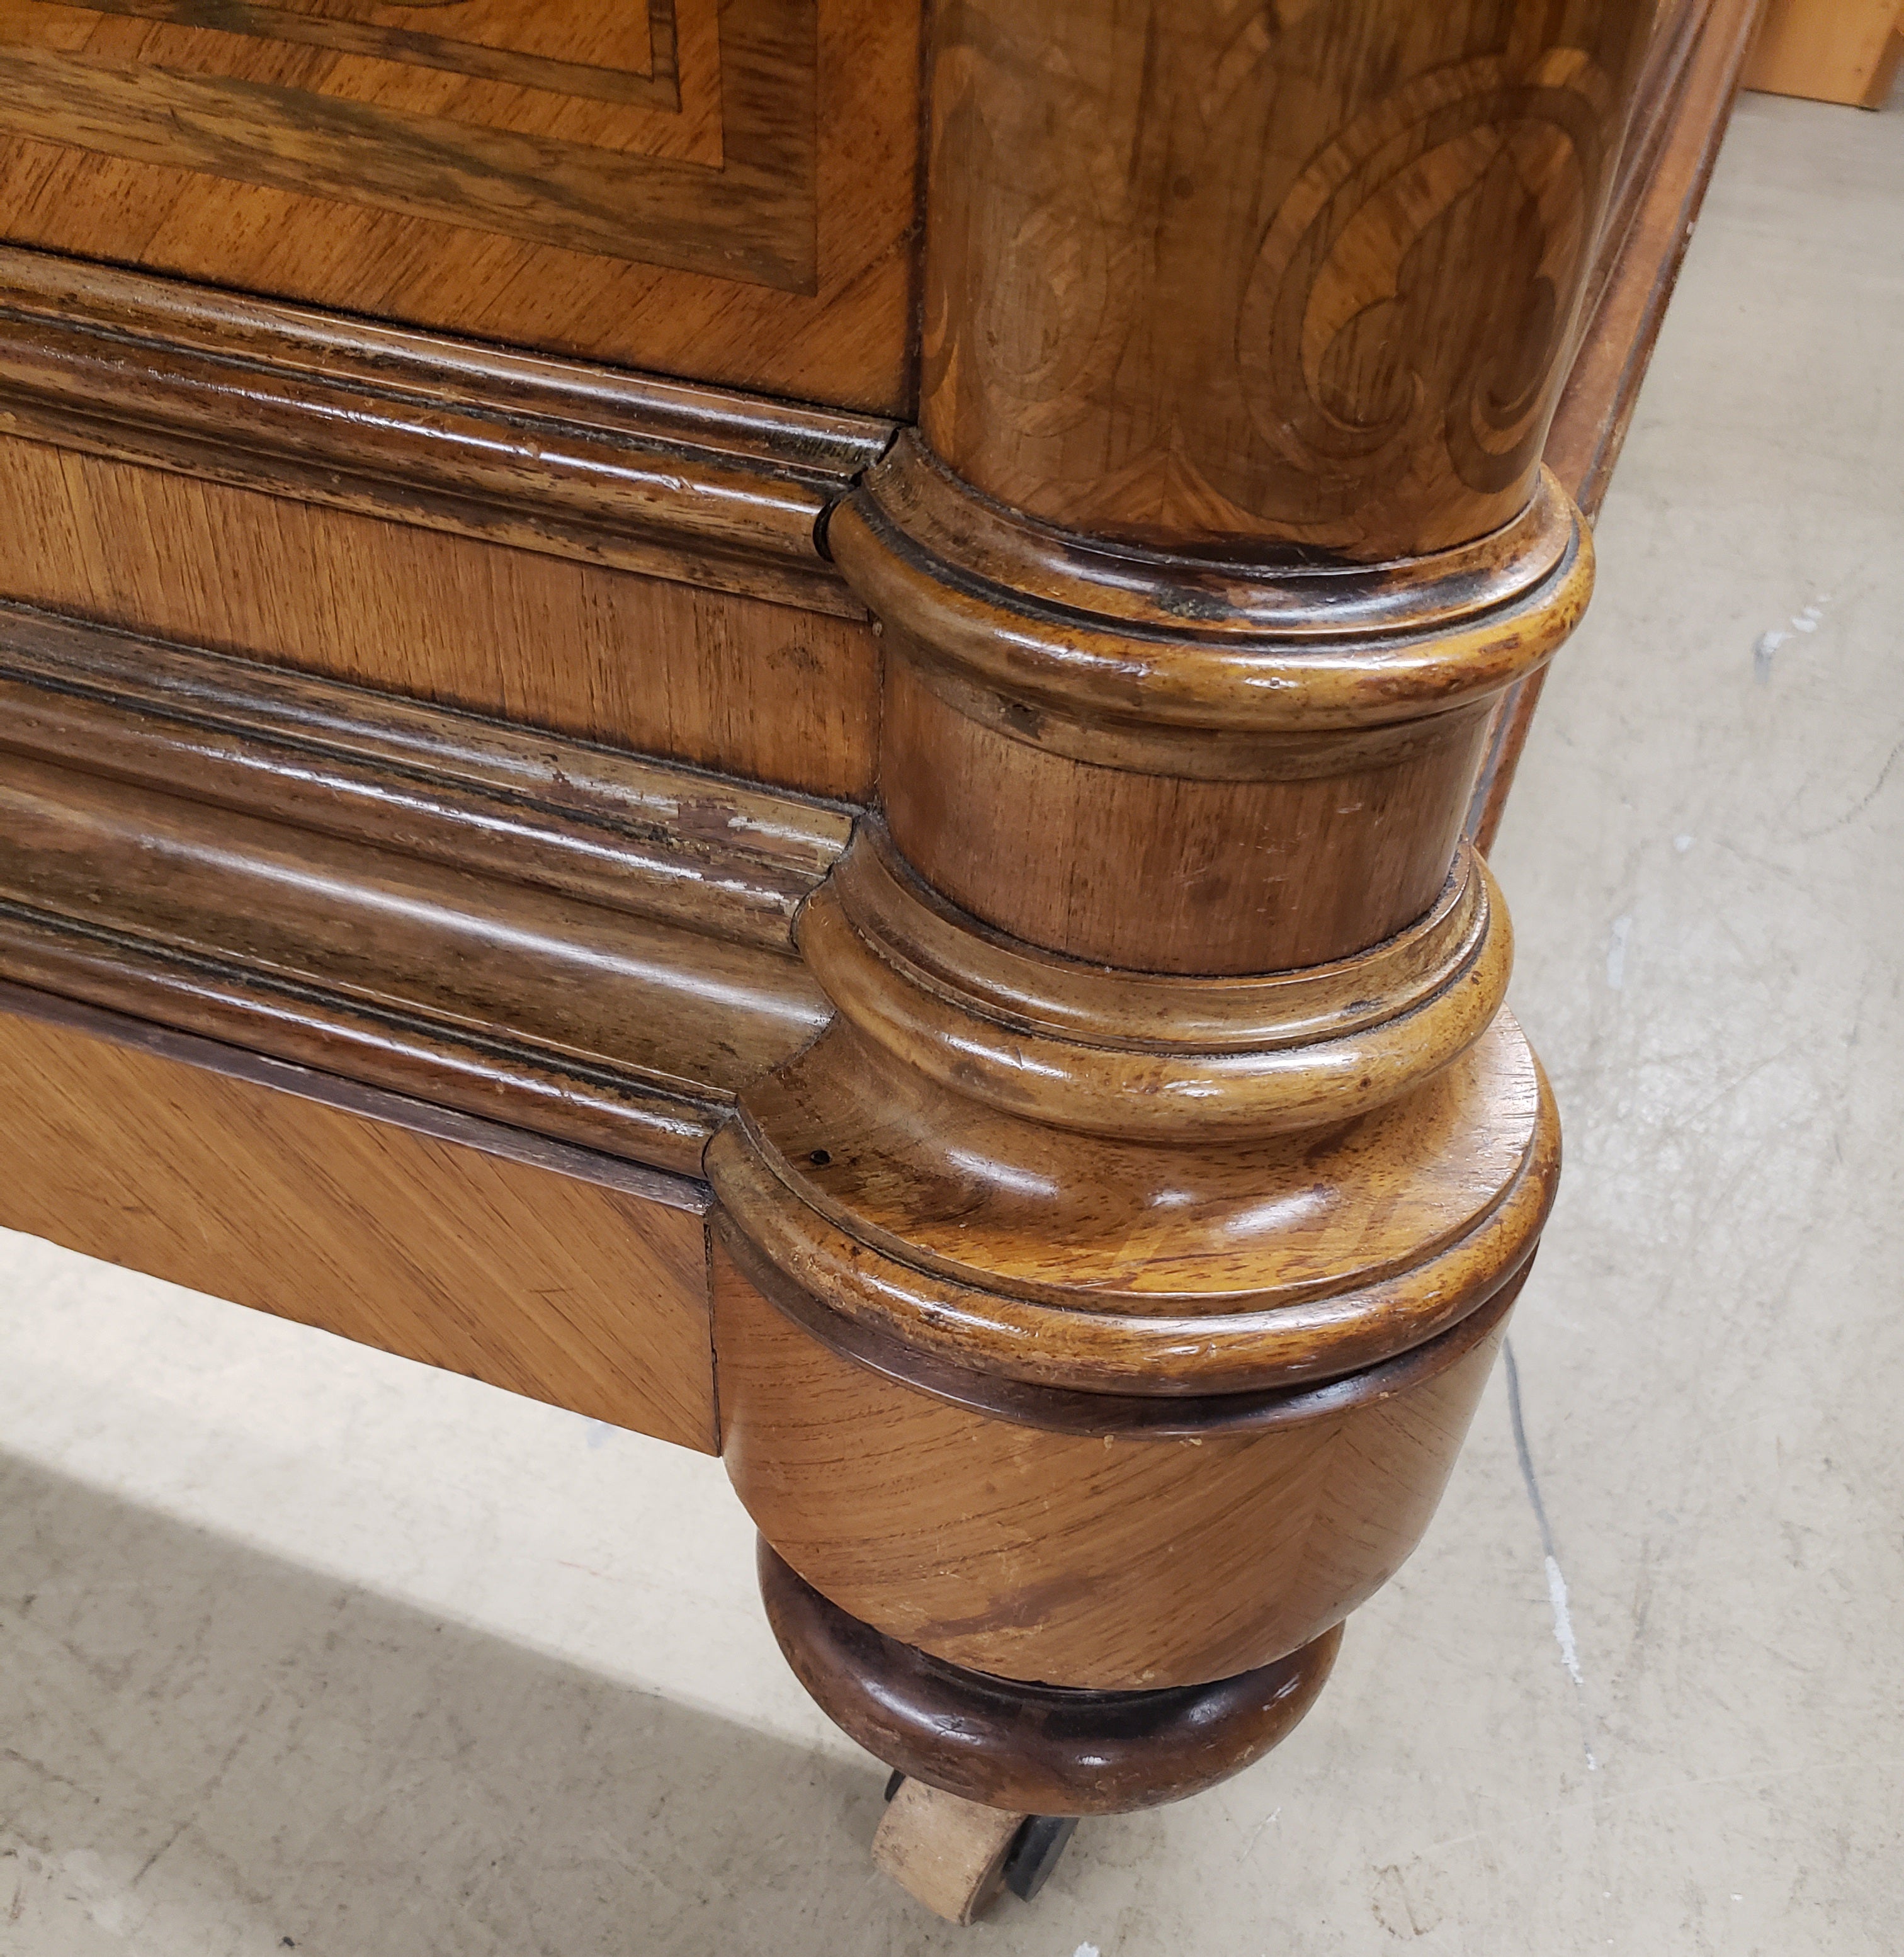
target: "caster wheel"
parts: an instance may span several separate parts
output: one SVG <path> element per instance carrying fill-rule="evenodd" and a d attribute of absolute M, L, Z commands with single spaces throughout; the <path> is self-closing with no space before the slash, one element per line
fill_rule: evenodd
<path fill-rule="evenodd" d="M 1029 1902 L 1036 1898 L 1056 1867 L 1078 1825 L 1077 1817 L 1027 1816 L 1019 1829 L 1002 1870 L 1004 1886 L 1021 1900 Z"/>
<path fill-rule="evenodd" d="M 1004 1887 L 1027 1902 L 1038 1894 L 1058 1863 L 1077 1826 L 1076 1818 L 1023 1815 L 988 1808 L 893 1772 L 886 1787 L 887 1810 L 873 1842 L 873 1860 L 878 1866 L 933 1912 L 955 1924 L 969 1924 Z"/>

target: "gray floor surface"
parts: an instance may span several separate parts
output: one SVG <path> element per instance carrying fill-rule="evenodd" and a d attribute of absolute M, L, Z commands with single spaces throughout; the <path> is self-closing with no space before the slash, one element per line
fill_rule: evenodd
<path fill-rule="evenodd" d="M 780 1664 L 752 1595 L 750 1532 L 715 1465 L 14 1238 L 0 1238 L 0 1953 L 12 1957 L 597 1957 L 597 1953 L 1039 1953 L 1040 1957 L 1369 1957 L 1370 1952 L 1893 1954 L 1904 1946 L 1904 1493 L 1900 1129 L 1904 1127 L 1904 110 L 1874 115 L 1754 96 L 1742 106 L 1600 530 L 1600 596 L 1552 680 L 1497 858 L 1521 946 L 1513 1001 L 1555 1079 L 1569 1131 L 1564 1194 L 1513 1328 L 1526 1460 L 1498 1371 L 1426 1546 L 1352 1625 L 1334 1683 L 1284 1748 L 1222 1791 L 1175 1809 L 1086 1826 L 1044 1899 L 963 1933 L 934 1923 L 868 1868 L 881 1775 L 812 1711 Z"/>

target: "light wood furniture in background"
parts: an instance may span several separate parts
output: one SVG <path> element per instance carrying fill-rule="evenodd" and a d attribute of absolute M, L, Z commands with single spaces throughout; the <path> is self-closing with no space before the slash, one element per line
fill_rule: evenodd
<path fill-rule="evenodd" d="M 1750 89 L 1874 109 L 1889 100 L 1904 53 L 1904 11 L 1893 0 L 1768 0 L 1763 25 L 1747 67 L 1744 84 Z"/>
<path fill-rule="evenodd" d="M 1399 1567 L 1427 1527 L 1534 1253 L 1559 1172 L 1556 1109 L 1504 997 L 1511 936 L 1483 858 L 1543 672 L 1588 602 L 1591 533 L 1755 25 L 1751 0 L 656 0 L 644 11 L 513 0 L 205 7 L 196 0 L 5 0 L 0 53 L 0 1222 L 723 1456 L 760 1531 L 766 1607 L 795 1671 L 839 1723 L 916 1783 L 881 1831 L 881 1860 L 954 1917 L 1042 1878 L 1071 1817 L 1187 1796 L 1259 1757 L 1313 1702 L 1353 1609 Z"/>

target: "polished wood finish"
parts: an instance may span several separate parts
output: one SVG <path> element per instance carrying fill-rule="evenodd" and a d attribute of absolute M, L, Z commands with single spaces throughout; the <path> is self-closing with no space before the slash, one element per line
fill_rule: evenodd
<path fill-rule="evenodd" d="M 491 875 L 734 941 L 791 953 L 794 916 L 839 858 L 852 833 L 850 816 L 830 805 L 378 693 L 0 603 L 0 746 L 16 753 L 193 799 L 482 875 Z"/>
<path fill-rule="evenodd" d="M 640 571 L 850 616 L 863 615 L 818 545 L 821 517 L 891 441 L 890 424 L 514 353 L 0 246 L 0 428 L 74 449 L 625 570 Z"/>
<path fill-rule="evenodd" d="M 359 31 L 314 40 L 304 7 L 5 0 L 0 6 L 0 203 L 6 240 L 340 310 L 848 407 L 907 412 L 919 49 L 918 11 L 904 0 L 662 0 L 660 37 L 645 6 L 579 12 L 537 0 L 463 0 L 430 11 L 352 2 L 342 14 Z"/>
<path fill-rule="evenodd" d="M 1410 1554 L 1433 1513 L 1555 1197 L 1560 1145 L 1553 1099 L 1504 1001 L 1512 934 L 1464 821 L 1591 590 L 1590 501 L 1611 464 L 1749 25 L 1749 0 L 1332 1 L 1329 6 L 939 0 L 929 9 L 925 204 L 912 208 L 917 17 L 859 0 L 683 0 L 593 17 L 516 0 L 454 0 L 424 22 L 368 0 L 118 0 L 87 8 L 0 0 L 15 240 L 0 270 L 0 973 L 327 1070 L 316 1077 L 125 1032 L 60 1054 L 84 1132 L 30 1093 L 38 1208 L 105 1252 L 588 1405 L 648 1395 L 725 1459 L 765 1541 L 768 1602 L 796 1668 L 849 1731 L 999 1819 L 1169 1798 L 1254 1757 L 1309 1702 L 1348 1614 Z M 391 1146 L 388 1088 L 514 1124 L 511 1162 L 578 1183 L 504 1259 L 473 1319 L 460 1281 L 351 1319 L 325 1279 L 299 1304 L 269 1253 L 342 1226 L 315 1211 Z M 273 1130 L 282 1178 L 195 1262 L 173 1219 L 284 1095 L 359 1128 Z M 568 1380 L 546 1352 L 546 1262 L 611 1360 Z M 603 1304 L 628 1231 L 666 1239 L 678 1283 Z M 514 1223 L 455 1184 L 433 1201 L 470 1257 Z M 662 1223 L 609 1152 L 683 1172 Z M 109 1102 L 194 1111 L 175 1165 L 158 1112 L 109 1137 Z M 86 1151 L 118 1150 L 152 1194 L 115 1205 Z M 454 169 L 412 170 L 419 130 Z"/>
<path fill-rule="evenodd" d="M 0 592 L 41 607 L 570 735 L 824 795 L 857 797 L 871 792 L 879 712 L 878 642 L 868 625 L 832 615 L 648 577 L 0 436 Z"/>
<path fill-rule="evenodd" d="M 0 947 L 11 975 L 112 1007 L 163 1011 L 169 1022 L 689 1175 L 697 1173 L 703 1147 L 741 1086 L 811 1039 L 827 1021 L 825 999 L 792 956 L 791 917 L 846 841 L 848 823 L 827 809 L 473 719 L 0 606 Z"/>
<path fill-rule="evenodd" d="M 717 1451 L 704 1249 L 704 1188 L 413 1102 L 6 985 L 0 990 L 0 1225 L 704 1453 Z"/>
<path fill-rule="evenodd" d="M 837 1016 L 814 1043 L 748 1089 L 706 1156 L 721 1212 L 714 1290 L 726 1463 L 767 1543 L 828 1606 L 912 1655 L 1045 1690 L 1202 1687 L 1316 1648 L 1411 1552 L 1434 1507 L 1554 1195 L 1558 1125 L 1538 1067 L 1501 1005 L 1510 942 L 1497 897 L 1459 840 L 1495 711 L 1567 639 L 1591 590 L 1591 542 L 1567 488 L 1540 464 L 1594 260 L 1657 10 L 1640 0 L 1420 11 L 1381 0 L 1278 13 L 950 1 L 934 12 L 922 416 L 828 521 L 827 548 L 885 633 L 879 812 L 800 917 L 796 939 Z M 846 1725 L 893 1699 L 878 1644 L 808 1680 Z M 939 1782 L 1004 1807 L 1037 1804 L 1024 1785 Z"/>
<path fill-rule="evenodd" d="M 1343 1635 L 1338 1626 L 1289 1657 L 1260 1670 L 1207 1685 L 1131 1693 L 1097 1693 L 1015 1685 L 944 1663 L 871 1631 L 821 1595 L 763 1542 L 760 1557 L 761 1587 L 770 1622 L 795 1672 L 828 1714 L 870 1751 L 932 1787 L 995 1809 L 1060 1816 L 1116 1813 L 1184 1798 L 1231 1776 L 1276 1745 L 1309 1710 L 1332 1668 Z"/>
<path fill-rule="evenodd" d="M 922 428 L 935 449 L 980 491 L 1055 526 L 1148 546 L 1245 554 L 1301 549 L 1372 562 L 1430 554 L 1499 528 L 1529 501 L 1653 8 L 1631 0 L 1582 0 L 1546 9 L 1482 0 L 1425 8 L 1392 0 L 1270 10 L 1200 0 L 1105 8 L 1056 0 L 957 0 L 935 10 Z"/>
<path fill-rule="evenodd" d="M 898 847 L 926 880 L 986 923 L 1067 955 L 1156 972 L 1240 973 L 1342 959 L 1406 926 L 1441 887 L 1501 695 L 1539 669 L 1577 623 L 1591 579 L 1578 513 L 1540 463 L 1655 12 L 1638 0 L 1596 0 L 1545 12 L 1480 3 L 1423 14 L 1384 0 L 1243 18 L 1217 4 L 1107 13 L 1055 0 L 1015 8 L 962 0 L 935 12 L 922 420 L 828 526 L 833 554 L 890 632 L 881 797 Z"/>
<path fill-rule="evenodd" d="M 900 1642 L 996 1677 L 1116 1692 L 1200 1684 L 1273 1663 L 1320 1637 L 1387 1579 L 1415 1548 L 1433 1512 L 1489 1371 L 1516 1283 L 1468 1317 L 1406 1388 L 1339 1410 L 1324 1396 L 1282 1422 L 1226 1431 L 1220 1404 L 1200 1410 L 1210 1426 L 1178 1433 L 1064 1432 L 973 1411 L 843 1356 L 770 1303 L 718 1248 L 713 1289 L 724 1450 L 729 1475 L 765 1538 L 790 1566 L 843 1611 Z"/>
<path fill-rule="evenodd" d="M 1231 1083 L 1218 1083 L 1207 1133 L 1184 1138 L 1169 1120 L 1099 1134 L 1096 1083 L 1077 1093 L 1023 1046 L 973 1003 L 936 994 L 947 1020 L 906 1031 L 941 1045 L 942 1064 L 929 1070 L 896 1057 L 878 1029 L 879 1004 L 838 982 L 829 952 L 813 960 L 840 1016 L 817 1042 L 742 1095 L 742 1120 L 714 1137 L 707 1165 L 727 1214 L 767 1263 L 842 1314 L 939 1359 L 1036 1384 L 1129 1395 L 1245 1393 L 1373 1366 L 1434 1336 L 1490 1296 L 1528 1257 L 1552 1197 L 1559 1152 L 1554 1108 L 1535 1061 L 1510 1020 L 1488 1020 L 1485 967 L 1457 979 L 1450 1010 L 1469 1042 L 1453 1059 L 1425 1027 L 1413 1077 L 1398 1067 L 1384 1105 L 1353 1113 L 1363 1088 L 1352 1073 L 1335 1116 L 1313 1111 L 1342 1077 L 1328 1044 L 1278 1049 L 1272 1029 Z M 1278 1054 L 1311 1111 L 1300 1118 L 1252 1091 L 1246 1067 Z"/>
<path fill-rule="evenodd" d="M 1287 1133 L 1374 1111 L 1458 1059 L 1481 1038 L 1503 1002 L 1513 950 L 1498 890 L 1484 864 L 1464 852 L 1434 904 L 1398 935 L 1343 962 L 1215 982 L 1088 968 L 993 933 L 982 933 L 906 868 L 881 824 L 868 820 L 846 856 L 802 909 L 797 933 L 808 963 L 852 1025 L 909 1073 L 1000 1113 L 1103 1138 L 1184 1143 Z M 970 1037 L 974 1016 L 989 1023 L 989 1039 Z"/>
<path fill-rule="evenodd" d="M 900 849 L 928 881 L 988 924 L 1069 956 L 1145 970 L 1207 974 L 1258 972 L 1341 959 L 1405 928 L 1432 903 L 1447 877 L 1494 704 L 1504 688 L 1549 658 L 1579 618 L 1591 585 L 1591 552 L 1571 508 L 1551 483 L 1518 520 L 1475 544 L 1404 567 L 1263 573 L 1101 552 L 989 511 L 907 440 L 829 526 L 832 551 L 889 632 L 881 771 L 881 801 Z"/>
<path fill-rule="evenodd" d="M 1904 12 L 1891 0 L 1769 0 L 1763 27 L 1746 70 L 1744 85 L 1751 89 L 1872 109 L 1880 107 L 1888 100 L 1904 55 Z"/>

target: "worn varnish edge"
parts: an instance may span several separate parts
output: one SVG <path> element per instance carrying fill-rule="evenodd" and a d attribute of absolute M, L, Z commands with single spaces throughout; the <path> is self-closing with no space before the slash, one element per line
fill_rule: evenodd
<path fill-rule="evenodd" d="M 0 1010 L 231 1079 L 276 1090 L 339 1111 L 402 1128 L 424 1137 L 568 1178 L 704 1218 L 713 1208 L 712 1194 L 705 1183 L 600 1154 L 505 1124 L 21 985 L 0 978 Z"/>
<path fill-rule="evenodd" d="M 0 971 L 16 981 L 307 1064 L 674 1171 L 698 1174 L 704 1146 L 732 1102 L 738 1055 L 790 1053 L 821 1021 L 823 1007 L 792 945 L 792 920 L 852 836 L 851 814 L 818 802 L 354 688 L 0 604 L 0 782 L 51 768 L 72 811 L 106 810 L 131 792 L 157 815 L 174 814 L 248 868 L 260 836 L 316 857 L 346 885 L 331 908 L 368 916 L 385 888 L 436 893 L 410 920 L 418 944 L 435 932 L 450 979 L 473 934 L 552 917 L 551 899 L 613 934 L 626 920 L 630 960 L 616 982 L 666 1032 L 667 1003 L 687 958 L 731 993 L 723 1037 L 732 1064 L 710 1074 L 713 1051 L 663 1037 L 631 1049 L 574 1044 L 562 989 L 574 972 L 523 987 L 505 1015 L 460 1006 L 454 983 L 425 995 L 394 986 L 369 993 L 293 906 L 279 934 L 309 956 L 224 955 L 217 917 L 195 931 L 191 887 L 172 885 L 174 917 L 153 920 L 102 857 L 90 890 L 65 877 L 7 890 L 0 907 Z M 661 960 L 651 983 L 634 948 L 637 940 Z M 207 810 L 238 817 L 220 830 Z"/>
<path fill-rule="evenodd" d="M 833 866 L 852 834 L 851 814 L 824 803 L 499 721 L 0 602 L 0 751 L 15 753 L 469 872 L 490 881 L 535 887 L 708 934 L 789 953 L 798 906 Z"/>
<path fill-rule="evenodd" d="M 1532 1255 L 1555 1199 L 1561 1141 L 1551 1089 L 1536 1063 L 1536 1102 L 1517 1169 L 1461 1228 L 1351 1280 L 1319 1281 L 1297 1291 L 1226 1298 L 1224 1310 L 1107 1309 L 1105 1295 L 1022 1280 L 991 1288 L 973 1266 L 955 1276 L 865 1222 L 821 1211 L 803 1193 L 745 1105 L 710 1141 L 704 1170 L 727 1216 L 757 1257 L 840 1317 L 857 1320 L 887 1342 L 942 1365 L 988 1373 L 1029 1388 L 1182 1401 L 1284 1390 L 1362 1371 L 1430 1342 L 1485 1304 Z"/>
<path fill-rule="evenodd" d="M 830 1603 L 761 1538 L 759 1552 L 760 1581 L 769 1623 L 792 1669 L 827 1715 L 879 1760 L 892 1760 L 910 1781 L 1005 1810 L 1001 1820 L 1014 1827 L 1025 1812 L 1055 1816 L 1117 1813 L 1188 1797 L 1229 1777 L 1276 1746 L 1311 1708 L 1333 1665 L 1343 1635 L 1339 1623 L 1295 1652 L 1251 1671 L 1200 1684 L 1144 1690 L 1073 1688 L 1013 1680 L 963 1668 L 890 1637 Z"/>
<path fill-rule="evenodd" d="M 261 1064 L 290 1067 L 363 1092 L 527 1134 L 533 1131 L 552 1142 L 666 1173 L 693 1175 L 725 1111 L 724 1097 L 668 1090 L 639 1074 L 561 1063 L 558 1056 L 327 993 L 320 986 L 243 969 L 232 964 L 0 900 L 0 965 L 33 995 L 71 998 L 77 1008 L 131 1017 L 163 1010 L 169 1025 L 218 1050 L 255 1053 Z M 482 1112 L 502 1105 L 513 1118 L 504 1124 Z"/>
<path fill-rule="evenodd" d="M 1464 846 L 1441 903 L 1415 926 L 1358 960 L 1284 976 L 1292 994 L 1305 975 L 1320 990 L 1352 972 L 1361 985 L 1345 1026 L 1330 1027 L 1295 1015 L 1286 1027 L 1270 1014 L 1255 1034 L 1213 1053 L 1203 1040 L 1079 1037 L 1064 1010 L 1096 978 L 1105 1022 L 1123 1004 L 1134 1026 L 1142 1005 L 1159 997 L 1157 982 L 1129 987 L 1056 957 L 1021 954 L 1012 1009 L 1000 1011 L 960 958 L 956 934 L 945 934 L 937 969 L 918 960 L 903 908 L 878 909 L 878 827 L 868 820 L 869 846 L 849 852 L 835 877 L 802 909 L 798 938 L 807 963 L 837 1008 L 890 1058 L 947 1092 L 1052 1127 L 1118 1139 L 1194 1142 L 1288 1132 L 1346 1120 L 1378 1108 L 1459 1056 L 1481 1037 L 1504 1000 L 1512 958 L 1512 931 L 1485 865 Z M 1194 1018 L 1215 1018 L 1221 1002 L 1262 997 L 1267 985 L 1203 982 L 1211 1006 Z M 1412 969 L 1423 938 L 1441 946 L 1419 975 Z M 1039 999 L 1039 983 L 1074 997 Z M 914 899 L 927 920 L 944 916 Z"/>
<path fill-rule="evenodd" d="M 1591 523 L 1604 501 L 1714 169 L 1765 0 L 1712 0 L 1699 32 L 1691 37 L 1664 100 L 1641 104 L 1640 116 L 1651 110 L 1667 132 L 1641 147 L 1645 161 L 1656 165 L 1617 235 L 1618 250 L 1599 289 L 1548 441 L 1545 458 Z M 1492 847 L 1547 673 L 1543 667 L 1510 688 L 1497 708 L 1464 833 L 1485 852 Z"/>
<path fill-rule="evenodd" d="M 0 428 L 52 445 L 531 550 L 859 619 L 866 615 L 823 554 L 819 534 L 827 512 L 891 441 L 893 425 L 874 416 L 793 404 L 380 324 L 0 245 Z"/>
<path fill-rule="evenodd" d="M 1104 760 L 1100 727 L 1128 727 L 1134 740 L 1172 741 L 1200 757 L 1213 736 L 1301 735 L 1410 723 L 1502 690 L 1550 658 L 1583 613 L 1592 584 L 1592 546 L 1568 501 L 1545 476 L 1528 513 L 1498 535 L 1513 574 L 1503 579 L 1484 572 L 1485 545 L 1355 574 L 1347 591 L 1339 573 L 1229 569 L 1236 590 L 1222 599 L 1242 630 L 1168 628 L 1128 615 L 1129 583 L 1122 570 L 1072 560 L 1064 604 L 1052 603 L 1032 587 L 1046 564 L 1029 543 L 1008 558 L 995 547 L 982 517 L 955 525 L 916 485 L 932 469 L 917 438 L 906 435 L 830 521 L 827 543 L 849 577 L 927 672 L 944 668 L 969 688 L 1029 710 L 1001 720 L 996 729 L 1029 745 L 1059 744 L 1076 759 Z M 1401 600 L 1410 594 L 1447 618 L 1439 631 L 1420 631 Z M 1143 771 L 1208 773 L 1208 762 L 1147 755 Z M 1084 612 L 1080 601 L 1101 583 L 1108 609 Z M 976 543 L 977 566 L 940 555 L 940 543 L 960 555 Z M 915 513 L 925 516 L 923 542 L 907 527 Z M 1479 610 L 1467 610 L 1477 581 L 1485 593 Z M 1244 779 L 1260 772 L 1254 754 L 1241 766 Z M 1061 734 L 1067 722 L 1088 729 L 1083 738 Z"/>

